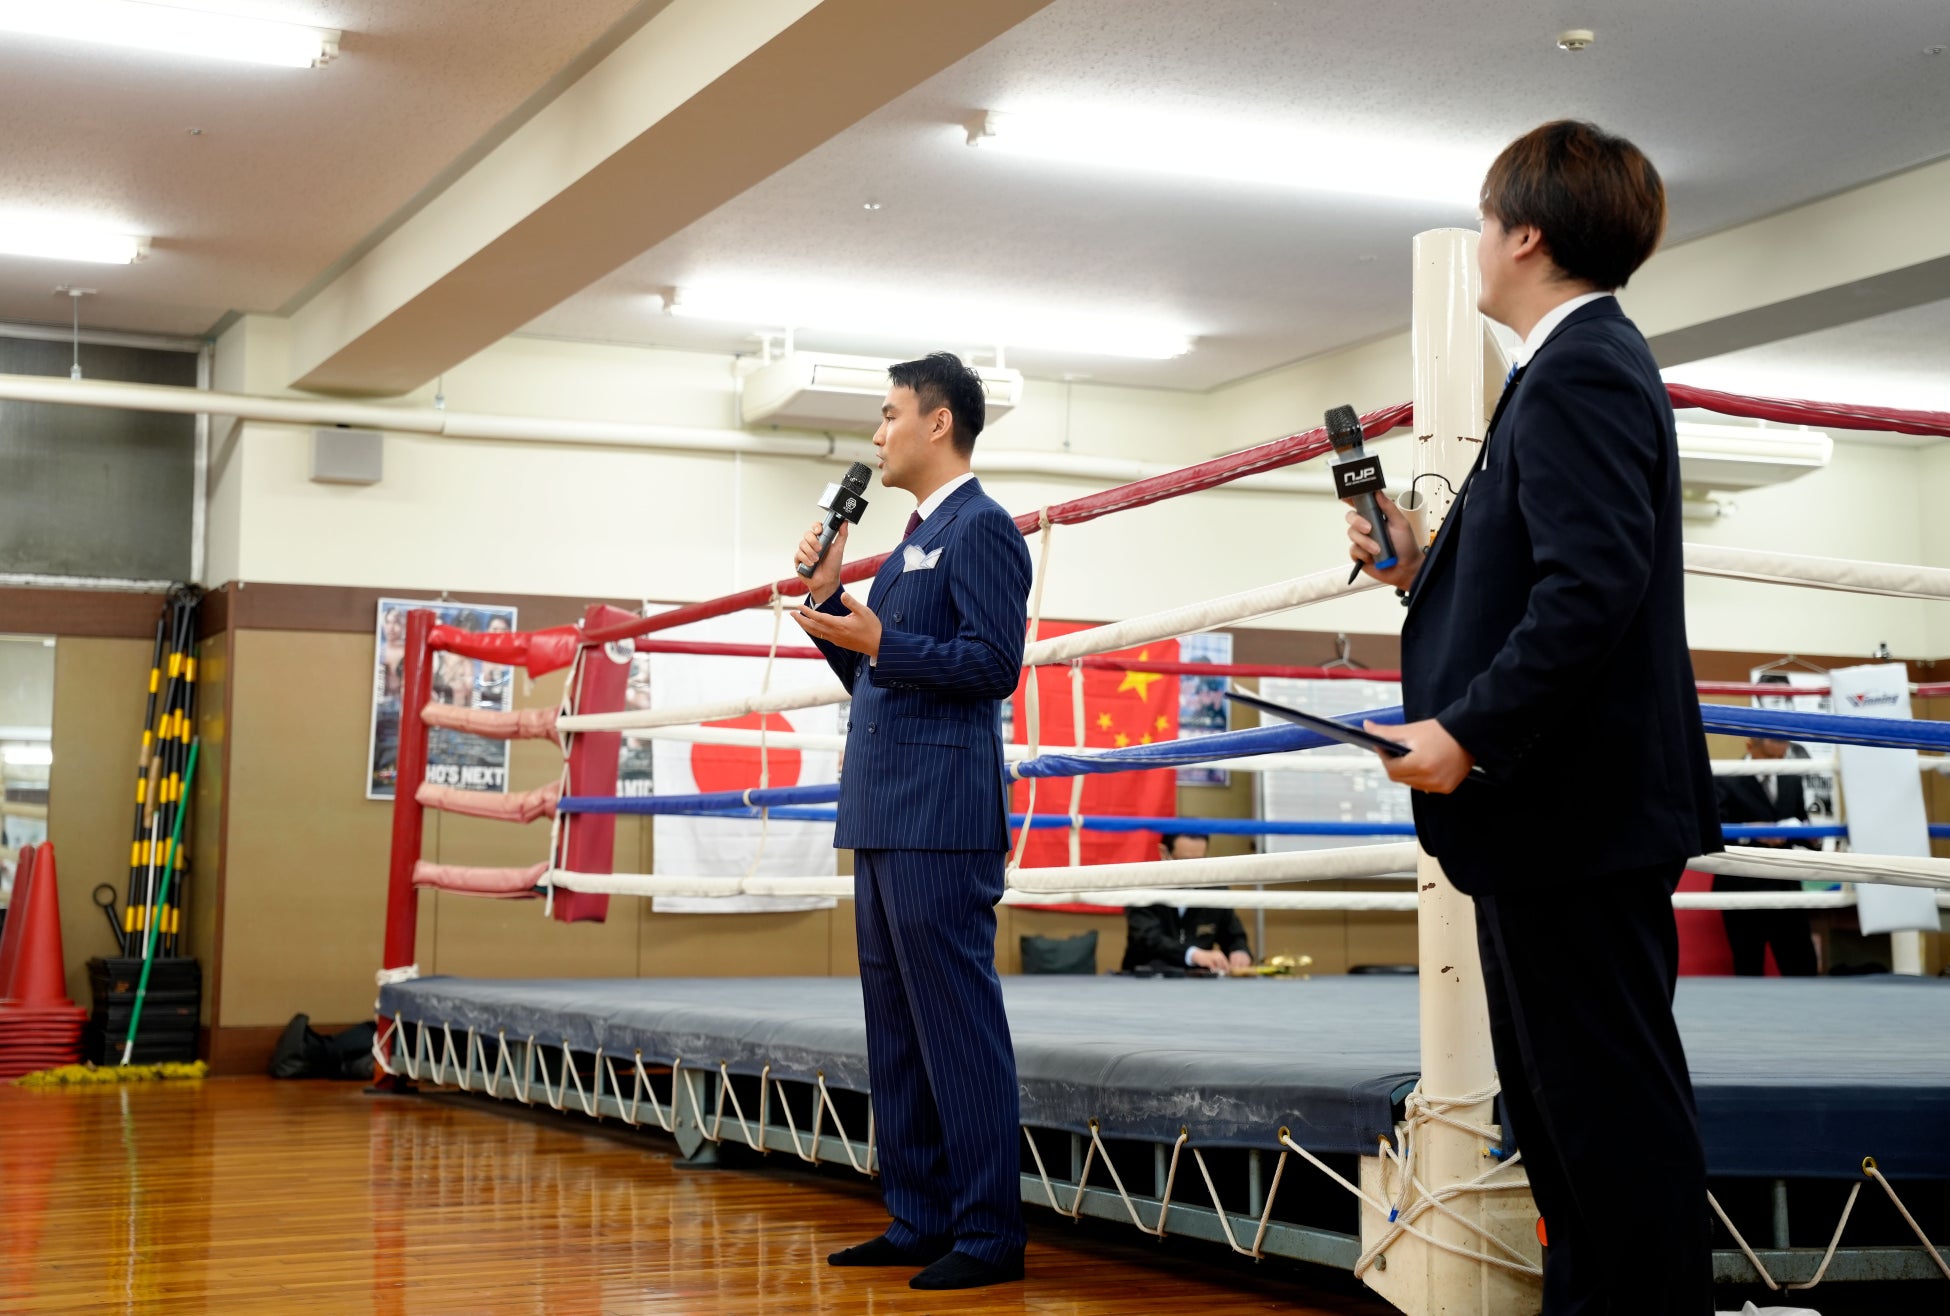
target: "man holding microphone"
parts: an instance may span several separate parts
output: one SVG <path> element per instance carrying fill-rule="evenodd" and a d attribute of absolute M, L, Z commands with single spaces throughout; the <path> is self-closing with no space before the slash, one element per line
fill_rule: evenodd
<path fill-rule="evenodd" d="M 1524 339 L 1475 466 L 1427 549 L 1394 503 L 1380 499 L 1398 565 L 1376 571 L 1380 547 L 1366 518 L 1349 514 L 1351 554 L 1375 578 L 1406 592 L 1402 637 L 1405 726 L 1368 728 L 1412 747 L 1409 755 L 1382 759 L 1391 778 L 1411 787 L 1419 840 L 1473 899 L 1501 1094 L 1546 1231 L 1545 1316 L 1703 1316 L 1713 1310 L 1705 1171 L 1690 1077 L 1671 1009 L 1678 949 L 1670 897 L 1688 857 L 1722 848 L 1684 622 L 1678 452 L 1671 406 L 1647 343 L 1611 296 L 1656 248 L 1666 220 L 1663 182 L 1639 149 L 1586 123 L 1558 121 L 1533 130 L 1502 151 L 1483 184 L 1480 310 Z M 1592 744 L 1606 746 L 1608 791 L 1596 799 L 1575 762 Z"/>
<path fill-rule="evenodd" d="M 1019 1101 L 1014 1057 L 994 962 L 995 905 L 1002 895 L 1009 837 L 999 705 L 1018 686 L 1032 559 L 1011 516 L 980 489 L 969 460 L 986 415 L 980 376 L 948 352 L 891 367 L 882 422 L 874 437 L 884 484 L 917 499 L 901 544 L 878 571 L 864 603 L 839 588 L 846 528 L 821 558 L 818 522 L 800 543 L 795 564 L 811 567 L 808 600 L 794 615 L 853 696 L 834 845 L 855 850 L 856 926 L 883 1191 L 892 1222 L 883 1236 L 830 1255 L 833 1266 L 912 1266 L 915 1289 L 962 1289 L 1022 1279 L 1024 1239 L 1018 1180 Z"/>

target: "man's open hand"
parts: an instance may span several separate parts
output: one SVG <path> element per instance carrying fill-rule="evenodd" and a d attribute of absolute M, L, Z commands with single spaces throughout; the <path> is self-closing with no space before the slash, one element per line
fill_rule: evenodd
<path fill-rule="evenodd" d="M 877 659 L 882 633 L 882 626 L 876 614 L 866 605 L 843 591 L 840 597 L 849 614 L 842 618 L 801 606 L 794 610 L 794 618 L 810 636 Z"/>
<path fill-rule="evenodd" d="M 1411 752 L 1405 756 L 1378 755 L 1390 780 L 1434 795 L 1451 793 L 1467 778 L 1474 763 L 1474 757 L 1434 718 L 1397 726 L 1365 722 L 1365 729 L 1372 733 L 1411 747 Z"/>

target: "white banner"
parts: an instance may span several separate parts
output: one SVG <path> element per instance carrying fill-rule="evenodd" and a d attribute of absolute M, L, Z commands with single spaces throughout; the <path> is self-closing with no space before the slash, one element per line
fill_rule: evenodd
<path fill-rule="evenodd" d="M 1330 745 L 1304 751 L 1309 757 L 1355 760 L 1370 770 L 1331 775 L 1312 772 L 1261 772 L 1256 778 L 1260 818 L 1269 821 L 1321 821 L 1404 824 L 1414 821 L 1409 790 L 1389 780 L 1374 752 L 1351 745 Z M 1399 684 L 1343 679 L 1264 678 L 1258 688 L 1265 698 L 1313 713 L 1336 717 L 1400 702 Z M 1274 836 L 1263 837 L 1260 850 L 1266 854 L 1400 843 L 1400 836 Z"/>
<path fill-rule="evenodd" d="M 1837 747 L 1851 849 L 1858 853 L 1927 858 L 1931 853 L 1916 752 L 1912 750 L 1843 745 Z M 1841 715 L 1909 720 L 1912 715 L 1906 666 L 1899 662 L 1833 669 L 1831 676 L 1833 712 Z M 1937 929 L 1939 925 L 1934 894 L 1926 890 L 1865 883 L 1858 888 L 1858 914 L 1863 934 Z"/>
<path fill-rule="evenodd" d="M 654 820 L 654 873 L 707 877 L 780 876 L 805 877 L 837 874 L 833 824 L 657 815 Z M 650 703 L 653 708 L 679 707 L 736 698 L 759 691 L 765 676 L 766 659 L 672 654 L 651 655 Z M 759 788 L 762 756 L 757 747 L 698 745 L 662 739 L 654 742 L 654 793 L 660 796 Z M 839 756 L 832 751 L 766 750 L 766 785 L 775 788 L 837 782 Z M 769 644 L 774 631 L 770 611 L 748 611 L 659 633 L 673 639 Z M 735 902 L 657 896 L 655 912 L 777 912 L 835 907 L 834 899 L 818 897 L 742 897 Z M 835 735 L 840 731 L 837 707 L 827 706 L 762 715 L 766 730 Z M 789 691 L 831 684 L 832 670 L 823 662 L 784 658 L 773 663 L 770 690 Z M 779 644 L 801 648 L 810 642 L 789 616 L 780 620 Z M 751 714 L 711 725 L 760 728 L 761 715 Z"/>

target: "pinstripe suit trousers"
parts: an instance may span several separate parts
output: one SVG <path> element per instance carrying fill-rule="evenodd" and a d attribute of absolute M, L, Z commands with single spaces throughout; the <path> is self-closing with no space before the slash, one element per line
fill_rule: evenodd
<path fill-rule="evenodd" d="M 954 1249 L 991 1264 L 1010 1263 L 1025 1244 L 1019 1181 L 1019 1100 L 1015 1061 L 994 960 L 995 906 L 1004 889 L 1005 852 L 984 850 L 856 850 L 856 919 L 878 1149 L 891 1241 L 909 1249 L 952 1238 Z"/>

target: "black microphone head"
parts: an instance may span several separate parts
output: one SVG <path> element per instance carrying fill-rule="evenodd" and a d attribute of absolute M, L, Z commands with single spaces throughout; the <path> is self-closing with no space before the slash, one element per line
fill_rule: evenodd
<path fill-rule="evenodd" d="M 1362 446 L 1365 435 L 1357 412 L 1353 407 L 1344 405 L 1329 409 L 1325 414 L 1325 426 L 1331 444 L 1337 452 L 1345 452 Z"/>
<path fill-rule="evenodd" d="M 869 484 L 872 473 L 871 468 L 862 462 L 854 462 L 840 481 L 841 488 L 854 495 L 864 494 Z"/>

